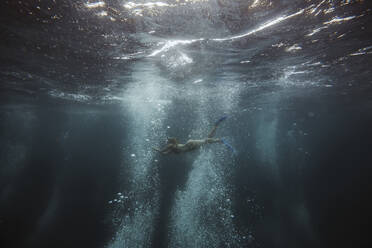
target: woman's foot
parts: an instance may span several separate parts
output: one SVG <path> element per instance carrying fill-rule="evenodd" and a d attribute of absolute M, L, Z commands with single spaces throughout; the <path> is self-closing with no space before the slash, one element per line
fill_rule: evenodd
<path fill-rule="evenodd" d="M 225 115 L 220 118 L 215 122 L 215 126 L 218 126 L 222 121 L 226 120 L 228 116 L 226 115 Z"/>

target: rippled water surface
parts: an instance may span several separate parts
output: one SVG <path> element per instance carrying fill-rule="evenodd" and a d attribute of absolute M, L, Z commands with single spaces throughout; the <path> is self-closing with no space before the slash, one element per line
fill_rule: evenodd
<path fill-rule="evenodd" d="M 0 247 L 9 247 L 274 247 L 360 247 L 368 242 L 371 185 L 372 109 L 372 4 L 365 0 L 277 0 L 180 0 L 148 1 L 104 0 L 100 1 L 40 0 L 36 1 L 1 1 L 0 17 Z M 175 137 L 183 143 L 190 139 L 205 138 L 218 118 L 225 115 L 229 117 L 218 127 L 216 137 L 225 139 L 236 152 L 221 144 L 212 144 L 186 154 L 163 156 L 152 149 L 164 145 L 167 137 Z"/>

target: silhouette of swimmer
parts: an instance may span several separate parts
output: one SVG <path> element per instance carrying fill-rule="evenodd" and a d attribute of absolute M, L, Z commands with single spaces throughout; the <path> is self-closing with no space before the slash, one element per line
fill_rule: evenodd
<path fill-rule="evenodd" d="M 207 137 L 208 138 L 197 140 L 189 140 L 184 144 L 180 144 L 177 140 L 176 138 L 168 138 L 167 140 L 167 144 L 163 149 L 153 148 L 155 150 L 163 154 L 177 153 L 176 154 L 192 151 L 199 148 L 204 145 L 207 144 L 217 143 L 221 143 L 225 144 L 225 140 L 217 138 L 213 138 L 216 132 L 216 130 L 219 124 L 227 118 L 227 116 L 224 116 L 219 119 L 216 122 L 214 126 L 211 131 Z"/>

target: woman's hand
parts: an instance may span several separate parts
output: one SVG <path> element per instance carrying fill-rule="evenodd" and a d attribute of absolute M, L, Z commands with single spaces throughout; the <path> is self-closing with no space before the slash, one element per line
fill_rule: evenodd
<path fill-rule="evenodd" d="M 160 149 L 153 147 L 152 149 L 161 153 L 162 153 Z"/>

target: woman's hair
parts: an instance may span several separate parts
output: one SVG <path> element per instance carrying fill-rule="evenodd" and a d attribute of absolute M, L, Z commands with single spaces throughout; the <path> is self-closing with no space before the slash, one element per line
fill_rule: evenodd
<path fill-rule="evenodd" d="M 167 138 L 167 143 L 170 144 L 177 144 L 178 142 L 176 138 L 170 137 L 171 138 Z"/>

